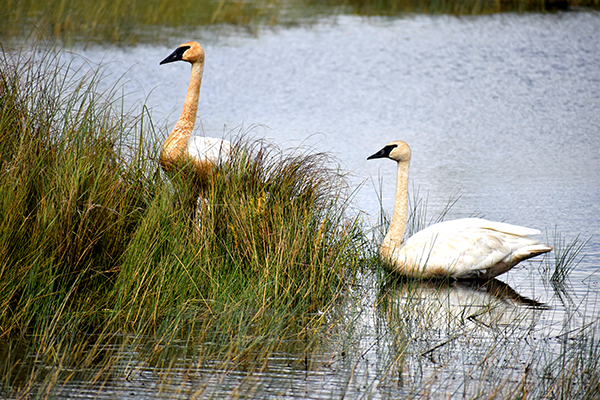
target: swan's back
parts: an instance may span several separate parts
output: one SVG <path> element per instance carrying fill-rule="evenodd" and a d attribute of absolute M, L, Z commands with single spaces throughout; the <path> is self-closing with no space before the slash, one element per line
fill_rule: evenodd
<path fill-rule="evenodd" d="M 188 146 L 188 154 L 196 161 L 200 163 L 208 162 L 214 165 L 220 165 L 220 164 L 228 161 L 230 156 L 231 146 L 230 142 L 223 139 L 207 137 L 194 136 L 189 139 Z"/>
<path fill-rule="evenodd" d="M 415 277 L 426 278 L 449 276 L 458 279 L 491 278 L 507 271 L 519 262 L 539 254 L 552 250 L 550 246 L 539 244 L 538 240 L 529 236 L 540 233 L 538 230 L 514 225 L 475 218 L 469 218 L 442 222 L 431 226 L 415 234 L 402 245 L 395 249 L 382 245 L 382 256 L 390 260 L 401 273 Z"/>

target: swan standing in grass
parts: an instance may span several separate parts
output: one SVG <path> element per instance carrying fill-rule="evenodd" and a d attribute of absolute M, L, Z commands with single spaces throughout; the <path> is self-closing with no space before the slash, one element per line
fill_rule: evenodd
<path fill-rule="evenodd" d="M 193 181 L 200 191 L 207 186 L 212 178 L 216 166 L 228 161 L 231 149 L 231 143 L 223 139 L 217 138 L 191 136 L 195 124 L 204 66 L 205 52 L 198 42 L 192 41 L 181 45 L 171 54 L 158 64 L 160 65 L 177 61 L 188 61 L 191 65 L 191 76 L 182 112 L 180 117 L 171 133 L 162 146 L 160 157 L 160 164 L 165 171 L 169 173 L 179 171 L 191 164 L 193 168 Z"/>
<path fill-rule="evenodd" d="M 394 210 L 391 223 L 380 249 L 381 257 L 393 266 L 394 270 L 403 275 L 424 279 L 449 277 L 457 279 L 489 279 L 508 271 L 521 261 L 552 250 L 551 246 L 545 245 L 527 235 L 539 234 L 539 230 L 476 218 L 460 219 L 438 223 L 420 231 L 402 243 L 407 218 L 408 196 L 408 177 L 411 152 L 409 146 L 404 141 L 394 141 L 366 159 L 387 158 L 397 161 L 397 183 Z"/>

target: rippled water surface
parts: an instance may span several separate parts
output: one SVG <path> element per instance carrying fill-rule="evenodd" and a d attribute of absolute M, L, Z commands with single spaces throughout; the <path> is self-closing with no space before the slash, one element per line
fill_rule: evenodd
<path fill-rule="evenodd" d="M 600 13 L 577 12 L 546 15 L 500 15 L 476 17 L 418 16 L 395 19 L 370 19 L 341 17 L 312 26 L 266 30 L 253 37 L 197 31 L 173 39 L 172 47 L 92 48 L 79 52 L 94 62 L 105 63 L 114 78 L 126 72 L 128 99 L 132 104 L 145 98 L 160 126 L 172 127 L 181 110 L 189 77 L 189 64 L 179 63 L 158 66 L 159 62 L 182 42 L 194 39 L 203 43 L 206 51 L 206 65 L 199 109 L 203 127 L 197 133 L 218 137 L 241 125 L 247 128 L 260 124 L 251 134 L 291 147 L 306 145 L 336 154 L 354 186 L 363 185 L 356 198 L 356 206 L 374 224 L 380 211 L 379 184 L 382 180 L 382 205 L 389 213 L 393 206 L 395 164 L 388 160 L 365 160 L 391 140 L 402 139 L 412 145 L 411 187 L 428 199 L 428 215 L 436 217 L 455 194 L 461 196 L 446 218 L 475 215 L 541 229 L 544 240 L 552 244 L 555 230 L 568 242 L 578 235 L 588 240 L 585 256 L 562 289 L 551 288 L 541 276 L 543 269 L 538 262 L 527 264 L 500 278 L 520 294 L 551 305 L 551 310 L 514 308 L 495 297 L 467 301 L 501 304 L 503 317 L 486 314 L 486 321 L 477 318 L 465 322 L 473 334 L 468 343 L 446 336 L 441 310 L 423 314 L 440 315 L 439 328 L 425 338 L 412 338 L 406 348 L 399 344 L 410 320 L 398 321 L 400 310 L 416 312 L 428 301 L 407 304 L 402 287 L 387 290 L 385 306 L 373 308 L 375 293 L 364 295 L 360 309 L 350 310 L 349 325 L 360 339 L 347 345 L 349 352 L 339 353 L 338 343 L 329 343 L 304 366 L 293 362 L 297 355 L 272 360 L 272 373 L 254 377 L 232 374 L 216 377 L 209 370 L 191 370 L 184 361 L 181 375 L 173 374 L 174 387 L 185 396 L 230 393 L 259 397 L 390 397 L 418 393 L 417 386 L 445 396 L 469 397 L 486 390 L 485 380 L 494 375 L 477 376 L 501 364 L 510 381 L 544 357 L 537 352 L 547 348 L 530 344 L 540 337 L 552 338 L 548 349 L 560 348 L 566 331 L 599 317 L 600 278 Z M 161 373 L 144 366 L 132 370 L 132 379 L 103 389 L 107 395 L 155 397 L 152 385 Z M 490 349 L 481 344 L 495 335 L 494 326 L 510 326 L 511 331 L 530 332 L 527 343 L 507 336 L 498 342 L 503 351 L 486 366 L 479 356 Z M 489 296 L 490 288 L 475 290 L 458 286 L 445 289 L 447 303 L 464 305 L 463 296 Z M 91 396 L 75 384 L 65 389 L 69 396 Z M 436 288 L 421 287 L 424 300 L 428 291 L 440 294 Z M 448 343 L 437 352 L 434 347 L 447 339 Z"/>

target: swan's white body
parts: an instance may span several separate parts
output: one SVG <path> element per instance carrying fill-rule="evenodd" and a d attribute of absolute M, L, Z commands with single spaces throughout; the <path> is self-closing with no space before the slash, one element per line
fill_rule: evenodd
<path fill-rule="evenodd" d="M 410 159 L 410 149 L 405 142 L 397 141 L 391 143 L 379 152 L 367 159 L 388 157 L 398 163 L 398 172 L 395 205 L 391 223 L 380 249 L 381 256 L 401 274 L 418 278 L 432 278 L 451 277 L 457 279 L 488 279 L 499 275 L 509 270 L 521 261 L 552 250 L 552 247 L 540 243 L 529 235 L 539 234 L 539 230 L 476 218 L 468 218 L 437 223 L 417 233 L 402 243 L 407 214 L 407 201 L 408 171 Z"/>
<path fill-rule="evenodd" d="M 204 49 L 196 42 L 187 42 L 178 47 L 172 54 L 159 63 L 163 64 L 178 61 L 186 61 L 192 64 L 191 76 L 186 97 L 181 115 L 170 135 L 163 144 L 160 157 L 160 164 L 167 173 L 180 168 L 184 168 L 191 164 L 194 168 L 195 180 L 199 186 L 206 185 L 212 176 L 214 168 L 220 164 L 229 160 L 231 146 L 230 142 L 219 138 L 201 137 L 191 136 L 195 123 L 204 65 Z"/>
<path fill-rule="evenodd" d="M 193 136 L 188 139 L 187 151 L 188 155 L 198 162 L 210 162 L 211 164 L 218 165 L 228 161 L 231 150 L 231 145 L 229 141 L 218 138 Z"/>
<path fill-rule="evenodd" d="M 466 218 L 438 223 L 418 232 L 397 248 L 388 246 L 385 253 L 387 258 L 394 260 L 394 264 L 410 275 L 422 277 L 448 276 L 459 279 L 470 279 L 494 277 L 507 271 L 522 260 L 550 250 L 548 246 L 540 245 L 538 240 L 527 236 L 541 233 L 538 230 L 497 222 L 474 218 Z"/>

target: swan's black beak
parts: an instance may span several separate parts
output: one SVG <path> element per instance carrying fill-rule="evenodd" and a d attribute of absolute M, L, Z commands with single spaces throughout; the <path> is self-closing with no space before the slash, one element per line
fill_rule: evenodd
<path fill-rule="evenodd" d="M 177 61 L 181 61 L 186 50 L 187 50 L 191 47 L 189 46 L 183 46 L 179 47 L 172 53 L 167 57 L 158 64 L 160 65 Z"/>
<path fill-rule="evenodd" d="M 394 144 L 395 145 L 388 145 L 376 153 L 366 158 L 368 160 L 380 158 L 388 158 L 392 150 L 398 146 Z"/>

